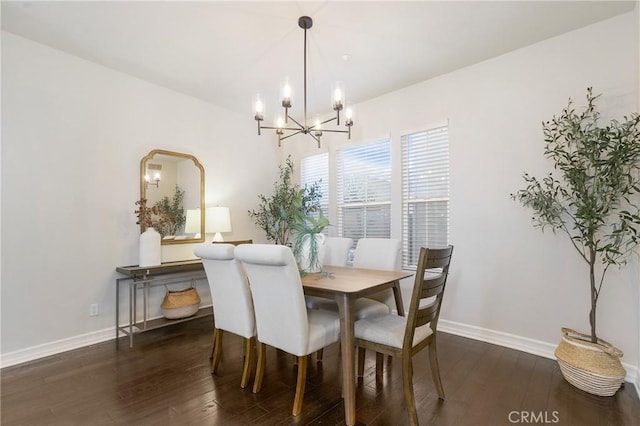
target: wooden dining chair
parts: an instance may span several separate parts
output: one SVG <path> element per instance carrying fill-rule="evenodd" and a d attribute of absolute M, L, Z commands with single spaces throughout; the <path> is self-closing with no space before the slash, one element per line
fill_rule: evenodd
<path fill-rule="evenodd" d="M 415 278 L 408 316 L 404 317 L 390 314 L 369 317 L 356 321 L 354 325 L 355 342 L 358 348 L 358 376 L 362 377 L 364 370 L 364 362 L 367 348 L 380 353 L 401 357 L 404 395 L 411 425 L 418 425 L 418 420 L 413 389 L 413 370 L 412 357 L 424 348 L 429 347 L 429 356 L 433 381 L 440 399 L 445 398 L 438 365 L 436 346 L 436 331 L 453 249 L 451 245 L 446 248 L 435 249 L 421 248 Z M 376 378 L 382 374 L 382 356 L 376 356 Z"/>
<path fill-rule="evenodd" d="M 239 261 L 235 259 L 234 254 L 235 246 L 231 244 L 200 244 L 194 248 L 194 254 L 202 259 L 203 264 L 211 292 L 214 314 L 214 340 L 212 350 L 211 372 L 216 375 L 222 352 L 223 333 L 228 332 L 244 337 L 245 350 L 243 371 L 240 386 L 245 389 L 250 378 L 254 356 L 256 330 L 252 299 L 247 278 Z"/>
<path fill-rule="evenodd" d="M 340 321 L 337 313 L 323 310 L 313 310 L 306 307 L 302 284 L 294 255 L 289 247 L 269 244 L 238 245 L 235 251 L 236 259 L 241 260 L 248 275 L 255 313 L 258 345 L 258 361 L 253 390 L 256 394 L 261 388 L 266 362 L 266 344 L 298 357 L 298 365 L 297 382 L 292 415 L 297 416 L 301 411 L 305 386 L 308 355 L 340 340 Z"/>

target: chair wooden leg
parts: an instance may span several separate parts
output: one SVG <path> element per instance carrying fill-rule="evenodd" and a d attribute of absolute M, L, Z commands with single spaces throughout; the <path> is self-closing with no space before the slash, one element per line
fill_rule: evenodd
<path fill-rule="evenodd" d="M 319 349 L 316 353 L 316 357 L 318 362 L 321 362 L 323 359 L 323 349 Z"/>
<path fill-rule="evenodd" d="M 210 360 L 213 360 L 215 348 L 215 343 L 217 336 L 216 338 L 217 332 L 217 330 L 214 326 L 213 335 L 212 343 L 211 347 Z"/>
<path fill-rule="evenodd" d="M 245 347 L 244 364 L 242 377 L 241 382 L 241 388 L 246 388 L 250 377 L 253 361 L 255 337 L 250 337 L 252 338 L 245 339 Z"/>
<path fill-rule="evenodd" d="M 384 355 L 383 353 L 377 352 L 376 353 L 376 377 L 382 377 L 383 373 Z"/>
<path fill-rule="evenodd" d="M 294 417 L 300 414 L 302 406 L 306 382 L 307 366 L 307 362 L 308 356 L 298 356 L 298 366 L 297 381 L 296 390 L 293 407 L 292 414 Z"/>
<path fill-rule="evenodd" d="M 413 374 L 412 359 L 410 353 L 404 353 L 402 357 L 403 388 L 410 424 L 412 426 L 418 426 L 418 419 L 413 388 L 413 382 L 412 378 Z"/>
<path fill-rule="evenodd" d="M 260 391 L 261 386 L 264 373 L 265 364 L 266 348 L 265 344 L 259 342 L 257 346 L 258 350 L 258 355 L 257 364 L 256 375 L 254 380 L 253 393 L 256 393 Z"/>
<path fill-rule="evenodd" d="M 214 329 L 214 342 L 212 358 L 211 367 L 211 373 L 216 375 L 218 367 L 222 352 L 223 330 L 219 329 Z"/>
<path fill-rule="evenodd" d="M 442 384 L 439 369 L 436 346 L 436 340 L 434 339 L 429 346 L 429 356 L 432 375 L 433 380 L 440 399 L 444 400 L 445 398 L 444 390 Z"/>
<path fill-rule="evenodd" d="M 363 377 L 364 371 L 365 358 L 366 354 L 366 349 L 363 347 L 358 347 L 358 355 L 357 376 L 359 377 Z"/>

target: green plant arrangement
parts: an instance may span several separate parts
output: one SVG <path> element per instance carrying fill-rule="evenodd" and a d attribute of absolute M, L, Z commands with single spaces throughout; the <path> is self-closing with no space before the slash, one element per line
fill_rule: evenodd
<path fill-rule="evenodd" d="M 183 203 L 185 191 L 176 185 L 174 194 L 171 200 L 166 196 L 154 204 L 154 207 L 158 210 L 160 218 L 160 223 L 157 229 L 163 237 L 167 235 L 177 235 L 178 231 L 183 227 L 186 221 L 186 216 L 184 210 Z"/>
<path fill-rule="evenodd" d="M 302 205 L 303 201 L 303 190 L 300 190 L 294 200 L 293 204 L 295 208 L 293 229 L 295 234 L 293 245 L 293 251 L 300 266 L 303 271 L 309 271 L 320 272 L 322 269 L 322 257 L 320 253 L 320 246 L 324 241 L 324 236 L 322 232 L 326 227 L 330 225 L 328 218 L 324 216 L 320 207 L 312 211 L 305 212 Z M 317 212 L 317 217 L 313 214 Z"/>
<path fill-rule="evenodd" d="M 294 225 L 296 212 L 307 214 L 318 209 L 320 200 L 322 195 L 318 184 L 306 185 L 302 188 L 292 182 L 294 166 L 289 155 L 283 165 L 279 166 L 280 171 L 279 180 L 274 183 L 272 196 L 258 195 L 260 203 L 257 209 L 248 211 L 249 216 L 253 218 L 255 222 L 265 233 L 268 240 L 281 245 L 288 245 L 291 231 Z M 300 203 L 294 200 L 300 196 Z"/>
<path fill-rule="evenodd" d="M 141 199 L 135 202 L 138 207 L 135 213 L 138 218 L 136 223 L 141 225 L 142 232 L 148 227 L 152 227 L 158 231 L 162 237 L 169 235 L 175 235 L 186 222 L 186 217 L 184 213 L 183 202 L 185 192 L 177 185 L 171 201 L 166 196 L 151 207 L 147 207 L 147 199 Z"/>
<path fill-rule="evenodd" d="M 622 266 L 639 245 L 640 237 L 640 115 L 633 114 L 622 122 L 612 120 L 604 126 L 600 124 L 595 102 L 598 97 L 588 87 L 586 108 L 579 113 L 574 109 L 571 99 L 558 117 L 542 124 L 545 144 L 544 156 L 552 161 L 559 178 L 550 173 L 540 180 L 525 173 L 523 177 L 528 186 L 510 196 L 532 210 L 534 226 L 566 234 L 589 269 L 590 308 L 589 319 L 591 329 L 589 335 L 562 327 L 562 339 L 554 352 L 561 371 L 567 381 L 581 390 L 600 396 L 613 396 L 625 380 L 626 372 L 620 360 L 624 352 L 597 336 L 597 304 L 607 272 L 612 265 Z"/>

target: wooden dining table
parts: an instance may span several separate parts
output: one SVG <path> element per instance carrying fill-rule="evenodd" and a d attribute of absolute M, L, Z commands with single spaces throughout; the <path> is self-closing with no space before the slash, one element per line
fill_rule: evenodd
<path fill-rule="evenodd" d="M 335 300 L 338 306 L 340 321 L 343 392 L 345 411 L 345 420 L 347 425 L 356 425 L 356 414 L 355 393 L 356 389 L 354 331 L 354 303 L 356 299 L 369 296 L 386 289 L 392 289 L 398 314 L 404 316 L 404 310 L 400 287 L 400 280 L 414 274 L 410 271 L 393 271 L 343 267 L 325 266 L 322 273 L 308 274 L 301 278 L 305 295 L 323 297 Z"/>

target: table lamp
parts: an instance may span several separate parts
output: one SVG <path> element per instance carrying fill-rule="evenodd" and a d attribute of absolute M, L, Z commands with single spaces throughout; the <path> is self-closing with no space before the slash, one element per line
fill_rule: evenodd
<path fill-rule="evenodd" d="M 186 234 L 195 234 L 195 238 L 200 238 L 201 228 L 201 213 L 200 209 L 188 209 L 186 213 L 185 229 L 184 232 Z"/>
<path fill-rule="evenodd" d="M 227 207 L 211 207 L 206 209 L 205 225 L 206 233 L 215 233 L 213 240 L 213 242 L 223 242 L 224 240 L 221 234 L 223 232 L 232 232 L 229 208 Z"/>

